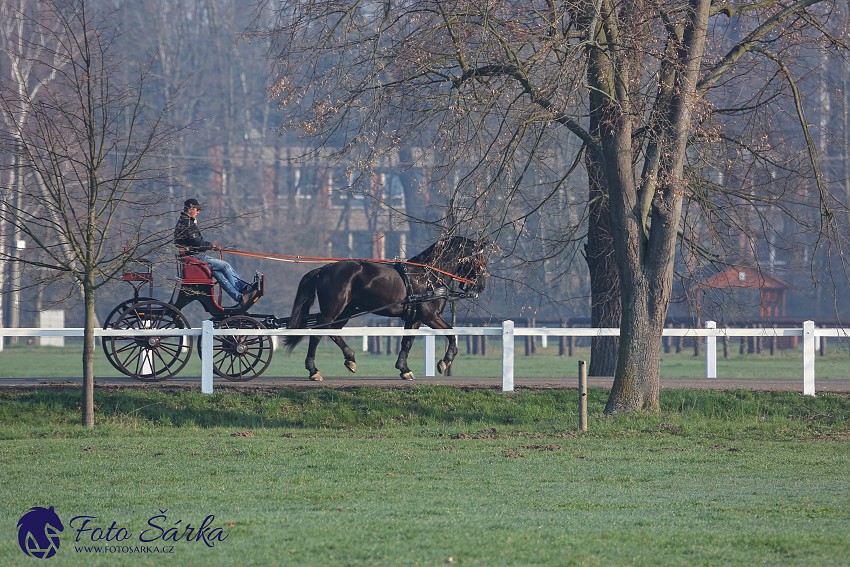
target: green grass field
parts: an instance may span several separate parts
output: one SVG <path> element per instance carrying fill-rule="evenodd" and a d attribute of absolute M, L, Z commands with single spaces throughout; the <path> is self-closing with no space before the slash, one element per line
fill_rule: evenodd
<path fill-rule="evenodd" d="M 180 565 L 625 565 L 847 565 L 850 540 L 850 396 L 781 393 L 662 391 L 662 414 L 607 417 L 601 414 L 607 391 L 591 389 L 589 433 L 576 433 L 576 391 L 517 392 L 512 394 L 419 386 L 408 390 L 222 390 L 208 397 L 189 389 L 96 389 L 98 427 L 91 431 L 78 426 L 80 391 L 74 388 L 0 389 L 0 565 L 34 565 L 18 546 L 16 523 L 31 506 L 53 506 L 66 526 L 53 565 L 160 565 L 164 558 Z M 185 535 L 187 522 L 197 528 L 209 515 L 223 540 L 210 547 Z M 110 528 L 128 538 L 122 542 L 90 541 Z M 101 530 L 76 532 L 74 516 L 93 516 L 88 526 Z"/>
<path fill-rule="evenodd" d="M 66 347 L 7 346 L 0 354 L 0 378 L 31 377 L 81 377 L 81 348 L 77 342 Z M 773 378 L 800 379 L 802 375 L 802 357 L 800 349 L 777 350 L 773 357 L 766 353 L 741 354 L 734 348 L 727 359 L 718 354 L 717 369 L 719 378 Z M 558 355 L 558 348 L 551 341 L 547 349 L 538 348 L 534 356 L 525 356 L 522 341 L 517 341 L 515 352 L 515 376 L 520 377 L 577 377 L 578 360 L 589 360 L 589 348 L 577 348 L 572 357 Z M 453 373 L 457 376 L 501 376 L 501 342 L 492 339 L 486 356 L 466 354 L 464 347 L 454 362 Z M 676 352 L 662 354 L 662 378 L 700 378 L 705 376 L 705 356 L 695 357 L 692 350 Z M 816 379 L 850 379 L 850 358 L 846 344 L 835 343 L 824 357 L 816 357 Z M 284 376 L 307 377 L 302 363 L 307 348 L 301 345 L 291 354 L 280 348 L 274 355 L 266 376 Z M 398 376 L 394 366 L 396 355 L 357 353 L 358 376 Z M 318 350 L 317 363 L 325 376 L 349 376 L 338 348 L 325 339 Z M 415 342 L 410 358 L 411 367 L 418 376 L 424 376 L 422 340 Z M 96 356 L 96 376 L 107 377 L 120 375 L 108 362 L 99 349 Z M 191 360 L 180 376 L 200 376 L 200 360 L 194 352 Z M 442 357 L 443 341 L 437 340 L 437 354 Z"/>

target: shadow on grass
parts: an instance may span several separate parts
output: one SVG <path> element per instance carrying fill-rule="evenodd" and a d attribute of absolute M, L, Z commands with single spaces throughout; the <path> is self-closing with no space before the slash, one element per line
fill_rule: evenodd
<path fill-rule="evenodd" d="M 539 423 L 543 421 L 561 422 L 565 415 L 575 416 L 578 408 L 575 391 L 557 391 L 517 393 L 509 395 L 493 390 L 463 390 L 454 388 L 421 386 L 402 390 L 390 390 L 373 388 L 300 390 L 294 389 L 253 390 L 223 389 L 211 395 L 172 387 L 122 389 L 100 388 L 95 391 L 96 416 L 99 423 L 148 423 L 161 426 L 232 427 L 280 427 L 321 428 L 379 427 L 390 425 L 424 425 L 469 423 L 508 424 Z M 81 390 L 73 388 L 44 388 L 34 390 L 0 391 L 0 422 L 12 425 L 54 425 L 58 423 L 72 424 L 79 422 L 81 407 Z M 591 402 L 603 407 L 607 392 L 591 392 Z"/>
<path fill-rule="evenodd" d="M 97 423 L 124 426 L 150 425 L 179 427 L 292 428 L 319 428 L 340 429 L 361 427 L 459 425 L 502 426 L 540 428 L 573 428 L 578 410 L 576 390 L 520 391 L 508 395 L 495 390 L 466 390 L 447 387 L 419 386 L 408 389 L 352 388 L 347 390 L 333 389 L 222 389 L 211 395 L 176 387 L 163 386 L 155 388 L 97 388 L 95 394 Z M 792 393 L 771 393 L 664 390 L 661 396 L 662 414 L 627 417 L 645 424 L 674 416 L 722 421 L 780 419 L 816 426 L 846 427 L 850 420 L 850 397 L 833 395 L 806 397 Z M 48 426 L 79 423 L 81 409 L 80 388 L 47 388 L 0 391 L 0 423 L 7 427 Z M 601 418 L 608 390 L 590 389 L 588 403 L 589 412 Z"/>

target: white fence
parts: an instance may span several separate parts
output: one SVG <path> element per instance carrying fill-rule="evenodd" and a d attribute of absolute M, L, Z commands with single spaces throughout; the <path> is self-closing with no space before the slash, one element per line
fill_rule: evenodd
<path fill-rule="evenodd" d="M 168 336 L 202 336 L 202 363 L 201 388 L 204 393 L 213 393 L 213 337 L 217 335 L 306 335 L 324 336 L 331 334 L 348 337 L 391 336 L 416 336 L 425 338 L 425 376 L 435 376 L 435 337 L 454 334 L 460 336 L 489 336 L 502 338 L 502 391 L 509 392 L 514 390 L 514 338 L 525 336 L 556 337 L 584 337 L 619 336 L 619 328 L 534 328 L 516 327 L 511 319 L 504 321 L 501 327 L 459 327 L 449 330 L 423 328 L 412 330 L 395 327 L 350 327 L 339 330 L 295 329 L 214 329 L 212 321 L 206 320 L 199 329 L 167 329 Z M 816 328 L 813 321 L 804 321 L 802 328 L 717 328 L 715 322 L 709 321 L 704 329 L 684 328 L 665 328 L 662 335 L 670 337 L 705 337 L 705 378 L 717 378 L 717 337 L 798 337 L 802 339 L 802 394 L 815 396 L 815 362 L 818 339 L 822 337 L 850 337 L 850 330 L 838 328 Z M 0 328 L 0 341 L 3 336 L 54 337 L 83 337 L 83 328 Z M 164 335 L 163 330 L 113 330 L 95 329 L 95 337 L 116 336 L 151 336 Z"/>

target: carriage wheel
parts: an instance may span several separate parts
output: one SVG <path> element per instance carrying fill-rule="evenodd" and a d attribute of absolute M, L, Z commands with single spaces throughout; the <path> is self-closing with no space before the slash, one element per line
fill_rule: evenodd
<path fill-rule="evenodd" d="M 185 367 L 191 356 L 193 339 L 189 336 L 173 335 L 148 336 L 104 337 L 104 349 L 110 362 L 121 372 L 135 379 L 152 382 L 164 380 L 173 376 Z M 188 322 L 181 312 L 170 304 L 155 300 L 133 302 L 124 310 L 111 327 L 115 329 L 139 330 L 156 329 L 190 329 Z"/>
<path fill-rule="evenodd" d="M 144 297 L 137 298 L 132 298 L 124 301 L 119 304 L 109 313 L 104 322 L 103 329 L 113 329 L 118 317 L 131 305 L 137 302 L 154 300 L 152 298 Z M 102 349 L 107 359 L 112 365 L 116 369 L 120 372 L 125 373 L 123 367 L 114 357 L 111 345 L 112 337 L 103 337 L 101 340 Z"/>
<path fill-rule="evenodd" d="M 215 335 L 213 342 L 213 366 L 215 374 L 228 380 L 240 382 L 248 381 L 262 374 L 269 366 L 273 353 L 271 337 L 266 335 Z M 259 320 L 246 316 L 234 316 L 221 321 L 218 325 L 218 329 L 262 329 L 266 328 Z M 203 350 L 199 346 L 199 353 Z"/>

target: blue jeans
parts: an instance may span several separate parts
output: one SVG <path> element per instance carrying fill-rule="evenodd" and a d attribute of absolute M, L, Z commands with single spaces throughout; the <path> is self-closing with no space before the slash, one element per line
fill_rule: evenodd
<path fill-rule="evenodd" d="M 240 301 L 242 296 L 242 292 L 248 288 L 249 284 L 241 279 L 231 265 L 226 261 L 203 254 L 195 254 L 194 257 L 208 264 L 212 272 L 213 277 L 219 282 L 223 290 L 232 298 L 236 301 Z"/>

